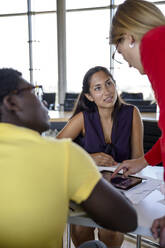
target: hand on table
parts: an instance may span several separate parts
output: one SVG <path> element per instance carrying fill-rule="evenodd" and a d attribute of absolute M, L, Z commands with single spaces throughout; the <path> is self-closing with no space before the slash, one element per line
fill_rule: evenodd
<path fill-rule="evenodd" d="M 165 246 L 165 216 L 164 216 L 160 218 L 155 220 L 154 221 L 151 228 L 151 233 L 152 231 L 153 236 L 155 239 L 159 238 L 160 247 L 164 248 Z"/>
<path fill-rule="evenodd" d="M 135 174 L 140 171 L 147 166 L 147 163 L 145 159 L 143 158 L 145 157 L 142 157 L 137 159 L 127 160 L 123 161 L 117 168 L 112 175 L 112 178 L 119 172 L 122 170 L 123 170 L 123 174 L 125 177 L 129 177 L 127 176 L 129 175 Z"/>
<path fill-rule="evenodd" d="M 96 153 L 90 154 L 98 166 L 108 166 L 106 167 L 110 166 L 113 166 L 117 164 L 116 160 L 115 162 L 112 156 L 102 152 L 98 152 L 100 153 Z"/>

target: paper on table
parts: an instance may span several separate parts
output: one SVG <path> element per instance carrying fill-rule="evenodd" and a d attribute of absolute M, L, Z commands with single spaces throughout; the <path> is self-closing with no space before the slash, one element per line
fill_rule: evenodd
<path fill-rule="evenodd" d="M 145 180 L 140 184 L 139 184 L 132 188 L 128 190 L 125 190 L 123 191 L 130 201 L 132 201 L 133 204 L 137 204 L 153 191 L 157 189 L 162 183 L 162 181 L 160 180 L 147 177 L 143 177 L 147 180 Z M 99 171 L 107 170 L 109 171 L 113 171 L 117 168 L 119 164 L 118 165 L 110 167 L 101 166 L 99 167 Z M 142 176 L 141 178 L 143 178 Z M 121 172 L 122 174 L 122 171 Z"/>
<path fill-rule="evenodd" d="M 137 204 L 153 191 L 157 189 L 162 183 L 162 181 L 157 179 L 147 178 L 149 179 L 147 179 L 142 183 L 127 191 L 124 191 L 125 195 L 131 200 L 133 204 Z"/>

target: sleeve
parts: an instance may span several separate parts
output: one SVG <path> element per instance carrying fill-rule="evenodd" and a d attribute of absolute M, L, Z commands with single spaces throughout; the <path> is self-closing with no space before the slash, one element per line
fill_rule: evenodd
<path fill-rule="evenodd" d="M 86 151 L 76 144 L 70 141 L 69 143 L 68 141 L 68 189 L 69 199 L 75 201 L 76 203 L 80 203 L 88 198 L 95 186 L 101 178 L 101 175 L 98 170 L 92 158 L 88 155 Z"/>
<path fill-rule="evenodd" d="M 162 138 L 159 138 L 159 139 L 153 146 L 145 155 L 146 156 L 144 156 L 149 165 L 155 165 L 159 164 L 162 160 L 161 154 L 160 139 Z"/>

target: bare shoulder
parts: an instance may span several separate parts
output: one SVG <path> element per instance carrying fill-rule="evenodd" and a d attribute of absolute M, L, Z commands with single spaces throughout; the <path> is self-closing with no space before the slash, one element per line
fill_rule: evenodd
<path fill-rule="evenodd" d="M 77 121 L 79 122 L 80 120 L 80 122 L 83 121 L 84 121 L 83 113 L 81 112 L 77 114 L 74 116 L 74 117 L 69 120 L 69 122 L 72 121 L 78 122 Z"/>
<path fill-rule="evenodd" d="M 135 106 L 134 105 L 133 112 L 133 119 L 138 119 L 136 118 L 141 119 L 141 115 L 139 109 Z"/>
<path fill-rule="evenodd" d="M 136 128 L 140 128 L 140 130 L 143 126 L 143 123 L 139 109 L 135 106 L 134 105 L 133 116 L 133 126 L 136 130 Z"/>
<path fill-rule="evenodd" d="M 81 112 L 79 113 L 69 120 L 64 128 L 58 133 L 57 138 L 70 138 L 74 139 L 83 131 L 84 123 L 83 113 Z"/>
<path fill-rule="evenodd" d="M 77 114 L 68 121 L 67 125 L 71 126 L 69 125 L 76 127 L 76 125 L 78 125 L 82 128 L 84 124 L 84 120 L 83 113 L 81 112 Z"/>

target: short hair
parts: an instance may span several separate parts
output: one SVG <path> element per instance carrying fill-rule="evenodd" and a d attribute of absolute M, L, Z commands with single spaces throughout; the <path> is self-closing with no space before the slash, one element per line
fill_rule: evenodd
<path fill-rule="evenodd" d="M 165 25 L 165 17 L 158 7 L 157 7 L 153 3 L 142 0 L 126 0 L 126 1 L 118 6 L 117 10 L 113 18 L 112 23 L 110 35 L 110 43 L 113 44 L 117 44 L 118 40 L 120 39 L 122 35 L 127 33 L 133 36 L 136 41 L 140 41 L 144 35 L 146 33 L 150 30 L 156 27 L 163 25 Z"/>
<path fill-rule="evenodd" d="M 22 73 L 18 71 L 11 68 L 3 68 L 1 69 L 0 70 L 0 105 L 3 101 L 3 98 L 7 95 L 12 91 L 18 88 L 18 86 L 20 82 L 20 78 L 22 75 Z"/>

